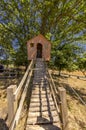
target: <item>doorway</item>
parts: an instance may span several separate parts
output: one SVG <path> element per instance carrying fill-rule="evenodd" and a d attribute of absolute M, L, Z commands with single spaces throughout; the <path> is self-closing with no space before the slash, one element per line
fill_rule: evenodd
<path fill-rule="evenodd" d="M 42 44 L 38 43 L 37 46 L 37 58 L 42 58 Z"/>

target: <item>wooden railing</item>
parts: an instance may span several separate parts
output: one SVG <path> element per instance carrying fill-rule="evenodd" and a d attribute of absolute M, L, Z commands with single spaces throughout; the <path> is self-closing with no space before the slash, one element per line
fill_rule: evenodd
<path fill-rule="evenodd" d="M 28 87 L 30 82 L 33 70 L 34 63 L 33 60 L 32 60 L 25 73 L 18 87 L 14 85 L 9 86 L 7 89 L 7 94 L 8 108 L 8 120 L 9 130 L 14 130 L 14 128 L 18 123 L 20 116 L 21 112 L 24 102 L 27 92 Z"/>
<path fill-rule="evenodd" d="M 0 69 L 0 79 L 11 79 L 16 78 L 21 75 L 23 74 L 21 72 L 23 71 L 24 73 L 24 69 L 12 68 L 13 69 L 8 68 L 10 69 L 2 69 L 4 70 Z M 1 73 L 1 71 L 2 71 L 2 72 Z"/>
<path fill-rule="evenodd" d="M 57 110 L 58 115 L 59 114 L 61 121 L 62 126 L 62 130 L 68 130 L 68 118 L 67 107 L 66 94 L 66 90 L 62 87 L 57 87 L 54 82 L 50 71 L 49 71 L 47 67 L 47 77 L 49 84 L 52 96 Z"/>
<path fill-rule="evenodd" d="M 73 79 L 73 77 L 78 79 L 82 79 L 86 80 L 86 75 L 81 76 L 72 74 L 65 73 L 61 72 L 60 76 L 67 77 L 72 77 Z M 52 72 L 53 75 L 58 76 L 59 75 L 58 72 Z"/>

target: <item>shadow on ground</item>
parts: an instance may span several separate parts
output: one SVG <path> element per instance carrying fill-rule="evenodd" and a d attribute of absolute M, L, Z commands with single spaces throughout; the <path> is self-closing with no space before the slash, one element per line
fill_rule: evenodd
<path fill-rule="evenodd" d="M 39 130 L 61 130 L 56 124 L 52 124 L 51 122 L 51 124 L 45 123 L 46 124 L 42 124 L 41 123 L 40 128 Z M 50 122 L 45 118 L 41 117 L 41 120 L 46 122 Z M 40 117 L 38 117 L 37 119 L 39 122 L 40 118 Z"/>
<path fill-rule="evenodd" d="M 66 90 L 67 94 L 71 96 L 73 98 L 77 100 L 82 104 L 82 103 L 79 99 L 74 92 L 75 91 L 82 99 L 86 104 L 86 90 L 84 88 L 80 89 L 75 88 L 69 85 L 70 84 L 62 83 L 58 83 L 57 81 L 58 86 L 60 87 L 64 87 Z M 74 91 L 70 88 L 72 87 L 74 90 Z"/>
<path fill-rule="evenodd" d="M 70 95 L 73 98 L 79 101 L 82 104 L 82 102 L 79 99 L 74 92 L 75 91 L 82 99 L 86 103 L 86 89 L 85 88 L 81 88 L 79 89 L 79 88 L 74 88 L 74 87 L 69 85 L 69 84 L 66 83 L 67 82 L 67 79 L 68 77 L 65 77 L 65 76 L 60 76 L 61 77 L 61 79 L 65 79 L 65 82 L 64 81 L 61 81 L 59 82 L 59 78 L 58 79 L 57 78 L 55 79 L 55 77 L 53 77 L 55 81 L 54 82 L 55 82 L 55 85 L 59 87 L 64 87 L 65 88 L 68 95 Z M 72 90 L 73 87 L 74 91 Z M 58 76 L 59 77 L 59 76 Z"/>
<path fill-rule="evenodd" d="M 4 120 L 0 118 L 0 130 L 9 130 L 8 126 L 6 125 L 5 120 Z"/>

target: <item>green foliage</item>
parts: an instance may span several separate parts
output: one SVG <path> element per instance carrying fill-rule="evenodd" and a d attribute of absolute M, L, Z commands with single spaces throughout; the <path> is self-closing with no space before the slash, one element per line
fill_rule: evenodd
<path fill-rule="evenodd" d="M 86 71 L 86 53 L 85 53 L 80 57 L 78 58 L 77 63 L 79 67 L 81 70 Z"/>
<path fill-rule="evenodd" d="M 17 66 L 22 66 L 20 65 L 27 66 L 28 62 L 27 57 L 27 55 L 26 51 L 27 53 L 26 48 L 22 49 L 24 48 L 19 48 L 19 49 L 14 56 L 14 64 Z M 16 58 L 15 59 L 15 57 L 16 57 Z"/>
<path fill-rule="evenodd" d="M 73 69 L 77 68 L 77 63 L 76 65 L 75 61 L 77 57 L 77 52 L 78 54 L 79 50 L 76 43 L 75 42 L 85 43 L 86 37 L 86 4 L 85 0 L 49 0 L 12 0 L 1 0 L 0 3 L 0 16 L 1 14 L 0 21 L 0 45 L 4 47 L 11 58 L 10 58 L 12 62 L 13 62 L 17 65 L 26 65 L 27 63 L 27 57 L 26 44 L 27 40 L 31 38 L 40 33 L 44 35 L 47 39 L 52 41 L 52 52 L 51 52 L 54 63 L 57 68 L 61 69 L 66 68 L 70 70 L 71 70 L 72 67 Z"/>
<path fill-rule="evenodd" d="M 76 44 L 75 46 L 72 42 L 72 44 L 63 44 L 63 45 L 59 47 L 57 45 L 57 49 L 56 47 L 52 49 L 55 51 L 52 52 L 52 56 L 54 63 L 54 65 L 58 68 L 59 72 L 60 75 L 61 70 L 66 69 L 69 71 L 72 71 L 79 68 L 78 67 L 76 64 L 77 58 L 80 51 L 80 46 L 79 48 Z"/>

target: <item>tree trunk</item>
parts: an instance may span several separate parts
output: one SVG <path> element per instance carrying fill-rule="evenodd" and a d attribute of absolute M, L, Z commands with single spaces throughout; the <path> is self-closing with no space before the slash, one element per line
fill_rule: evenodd
<path fill-rule="evenodd" d="M 61 66 L 59 66 L 59 74 L 57 75 L 61 76 Z"/>

